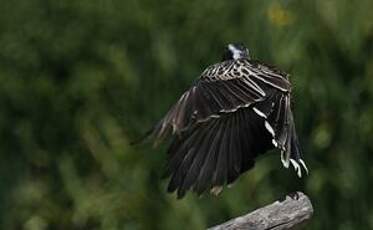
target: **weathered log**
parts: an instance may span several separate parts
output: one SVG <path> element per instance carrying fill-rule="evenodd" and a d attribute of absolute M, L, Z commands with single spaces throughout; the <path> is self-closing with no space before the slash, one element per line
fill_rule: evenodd
<path fill-rule="evenodd" d="M 299 229 L 299 225 L 310 219 L 313 213 L 313 208 L 311 203 L 308 197 L 304 194 L 300 192 L 297 192 L 291 195 L 287 195 L 284 200 L 277 201 L 269 205 L 265 206 L 243 216 L 238 217 L 221 224 L 208 229 L 209 230 L 275 230 L 294 229 L 295 225 Z"/>

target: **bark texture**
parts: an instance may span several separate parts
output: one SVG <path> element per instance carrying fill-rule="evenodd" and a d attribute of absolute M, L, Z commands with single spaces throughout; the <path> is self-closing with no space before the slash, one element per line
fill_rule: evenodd
<path fill-rule="evenodd" d="M 208 229 L 209 230 L 274 230 L 295 229 L 299 229 L 304 222 L 310 219 L 313 213 L 313 207 L 308 197 L 301 192 L 297 192 L 286 196 L 284 200 L 275 201 L 275 202 L 269 205 L 265 206 L 245 215 L 233 219 L 221 224 Z"/>

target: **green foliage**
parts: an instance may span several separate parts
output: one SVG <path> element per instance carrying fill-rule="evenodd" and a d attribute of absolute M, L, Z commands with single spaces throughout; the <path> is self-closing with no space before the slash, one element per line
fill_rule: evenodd
<path fill-rule="evenodd" d="M 302 190 L 310 196 L 315 208 L 315 215 L 307 229 L 373 229 L 373 224 L 373 153 L 373 27 L 372 0 L 362 0 L 355 3 L 346 0 L 286 1 L 163 1 L 136 0 L 62 1 L 22 0 L 15 2 L 2 0 L 1 4 L 0 31 L 0 229 L 202 229 L 254 209 L 295 190 Z M 206 195 L 200 199 L 191 193 L 180 201 L 165 192 L 167 180 L 162 179 L 166 148 L 152 149 L 149 145 L 130 147 L 129 142 L 137 138 L 157 121 L 206 66 L 220 60 L 222 45 L 234 41 L 242 41 L 247 45 L 255 58 L 273 64 L 290 73 L 294 88 L 296 123 L 306 160 L 311 171 L 309 176 L 299 180 L 293 171 L 284 169 L 281 165 L 277 151 L 259 160 L 254 170 L 244 175 L 232 189 L 226 189 L 220 197 Z"/>

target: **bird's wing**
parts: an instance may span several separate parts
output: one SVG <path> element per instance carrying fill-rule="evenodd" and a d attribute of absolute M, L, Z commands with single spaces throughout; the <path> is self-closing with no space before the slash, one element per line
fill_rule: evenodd
<path fill-rule="evenodd" d="M 200 194 L 209 189 L 213 193 L 220 192 L 224 185 L 233 183 L 239 175 L 253 167 L 257 156 L 275 147 L 281 150 L 281 160 L 286 168 L 291 162 L 300 178 L 302 174 L 302 166 L 307 173 L 307 168 L 302 159 L 290 105 L 290 94 L 273 89 L 269 89 L 265 100 L 258 102 L 247 108 L 239 108 L 235 113 L 225 113 L 216 118 L 197 124 L 178 135 L 174 135 L 173 140 L 168 151 L 167 171 L 166 175 L 171 177 L 168 188 L 169 192 L 177 191 L 178 198 L 183 197 L 188 189 Z"/>
<path fill-rule="evenodd" d="M 212 192 L 219 192 L 225 184 L 231 184 L 237 179 L 239 175 L 253 167 L 255 158 L 260 154 L 273 147 L 271 143 L 272 136 L 264 129 L 264 118 L 260 117 L 250 108 L 242 108 L 234 113 L 230 113 L 222 114 L 219 119 L 212 119 L 206 122 L 200 123 L 184 132 L 179 135 L 175 135 L 172 143 L 168 151 L 167 176 L 171 177 L 168 188 L 169 192 L 177 191 L 178 198 L 182 198 L 188 190 L 192 190 L 197 193 L 200 194 L 208 190 Z"/>
<path fill-rule="evenodd" d="M 304 162 L 301 158 L 301 153 L 294 123 L 293 114 L 291 110 L 290 101 L 290 93 L 274 93 L 269 95 L 269 96 L 265 101 L 255 104 L 252 108 L 255 113 L 263 118 L 264 118 L 264 126 L 272 136 L 272 144 L 276 147 L 281 150 L 281 160 L 284 166 L 288 169 L 290 162 L 293 166 L 300 178 L 302 175 L 302 167 L 308 174 L 308 169 Z"/>
<path fill-rule="evenodd" d="M 196 124 L 205 122 L 212 118 L 217 118 L 226 113 L 230 113 L 236 111 L 240 108 L 247 107 L 266 98 L 266 92 L 268 88 L 275 89 L 279 91 L 288 92 L 291 87 L 286 74 L 257 62 L 243 59 L 232 61 L 228 61 L 216 64 L 207 68 L 189 90 L 187 90 L 173 106 L 164 117 L 153 129 L 151 133 L 156 140 L 161 140 L 169 134 L 174 133 L 180 133 Z"/>

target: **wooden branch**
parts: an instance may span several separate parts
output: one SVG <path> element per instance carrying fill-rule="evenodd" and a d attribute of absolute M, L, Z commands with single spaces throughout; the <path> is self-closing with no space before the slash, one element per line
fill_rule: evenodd
<path fill-rule="evenodd" d="M 297 192 L 291 195 L 287 195 L 284 200 L 275 202 L 269 205 L 265 206 L 243 216 L 235 218 L 231 220 L 220 225 L 218 225 L 208 229 L 209 230 L 275 230 L 292 229 L 302 223 L 311 218 L 313 212 L 313 208 L 311 203 L 308 197 L 304 194 L 300 192 Z"/>

